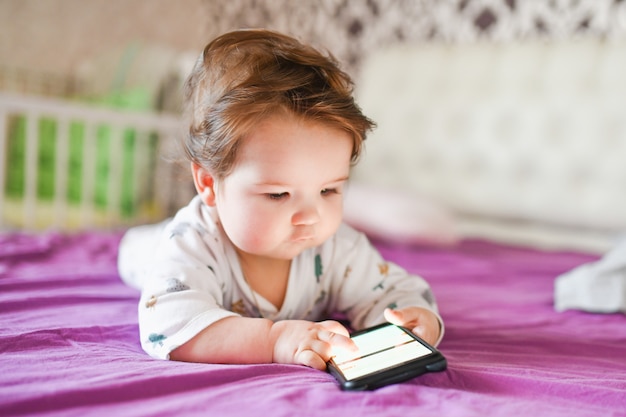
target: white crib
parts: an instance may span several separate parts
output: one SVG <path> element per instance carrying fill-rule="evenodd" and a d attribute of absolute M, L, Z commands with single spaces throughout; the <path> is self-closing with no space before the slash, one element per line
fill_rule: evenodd
<path fill-rule="evenodd" d="M 89 228 L 113 228 L 159 220 L 169 215 L 193 193 L 191 183 L 173 161 L 178 137 L 182 132 L 179 117 L 167 114 L 130 112 L 101 108 L 65 100 L 0 93 L 0 185 L 0 230 L 18 229 L 33 230 L 52 228 L 63 230 L 75 230 Z"/>

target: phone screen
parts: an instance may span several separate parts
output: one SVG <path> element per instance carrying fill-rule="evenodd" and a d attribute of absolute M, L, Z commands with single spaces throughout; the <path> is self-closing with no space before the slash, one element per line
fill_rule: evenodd
<path fill-rule="evenodd" d="M 393 325 L 379 327 L 374 330 L 354 335 L 352 338 L 358 348 L 358 352 L 340 351 L 334 356 L 333 361 L 336 366 L 343 374 L 346 380 L 351 380 L 371 374 L 432 354 L 432 350 L 418 341 L 401 328 Z"/>

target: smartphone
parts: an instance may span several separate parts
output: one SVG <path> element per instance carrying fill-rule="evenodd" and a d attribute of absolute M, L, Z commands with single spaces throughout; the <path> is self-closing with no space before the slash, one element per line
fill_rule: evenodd
<path fill-rule="evenodd" d="M 444 356 L 435 348 L 405 328 L 388 323 L 379 325 L 353 333 L 351 337 L 358 348 L 358 352 L 340 351 L 327 362 L 327 369 L 338 381 L 342 390 L 372 390 L 387 385 L 402 382 L 427 372 L 444 371 L 448 365 Z"/>

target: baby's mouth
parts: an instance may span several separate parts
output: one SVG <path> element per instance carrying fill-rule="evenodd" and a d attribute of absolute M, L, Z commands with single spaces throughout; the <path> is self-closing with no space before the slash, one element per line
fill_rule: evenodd
<path fill-rule="evenodd" d="M 292 238 L 293 243 L 294 242 L 303 242 L 315 239 L 313 235 L 301 235 L 303 236 L 299 236 Z"/>

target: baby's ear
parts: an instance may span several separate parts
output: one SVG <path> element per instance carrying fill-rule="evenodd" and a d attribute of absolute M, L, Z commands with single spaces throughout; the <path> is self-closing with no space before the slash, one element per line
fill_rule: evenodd
<path fill-rule="evenodd" d="M 215 181 L 213 175 L 209 171 L 197 164 L 192 162 L 191 165 L 192 173 L 195 186 L 196 189 L 203 202 L 209 206 L 215 206 L 215 193 L 214 189 L 215 185 Z"/>

